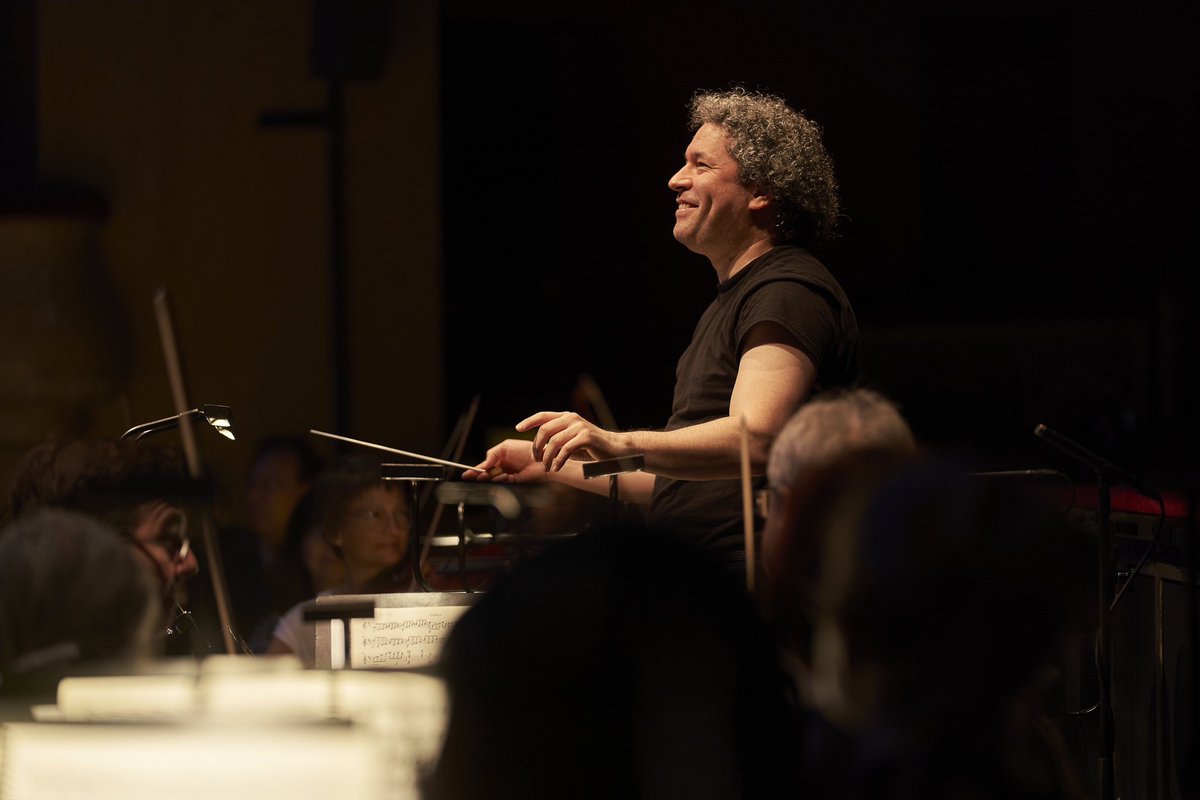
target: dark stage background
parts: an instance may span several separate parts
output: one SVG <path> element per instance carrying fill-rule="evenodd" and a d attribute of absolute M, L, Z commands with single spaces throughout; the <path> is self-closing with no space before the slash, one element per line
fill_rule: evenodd
<path fill-rule="evenodd" d="M 989 467 L 1072 466 L 1030 434 L 1043 421 L 1135 471 L 1171 484 L 1195 471 L 1197 433 L 1197 155 L 1196 4 L 1162 3 L 1112 13 L 1092 4 L 1059 2 L 597 3 L 360 0 L 356 3 L 7 0 L 0 15 L 3 184 L 0 320 L 0 472 L 29 444 L 49 434 L 113 434 L 171 410 L 149 299 L 160 284 L 172 289 L 195 399 L 232 404 L 244 434 L 236 445 L 204 441 L 235 518 L 249 449 L 260 436 L 322 427 L 423 452 L 436 451 L 474 393 L 482 395 L 481 416 L 464 459 L 481 458 L 487 440 L 536 410 L 568 407 L 580 373 L 596 378 L 622 427 L 660 426 L 668 417 L 674 365 L 716 284 L 709 264 L 672 241 L 672 196 L 665 186 L 687 145 L 686 104 L 693 90 L 737 85 L 777 92 L 821 122 L 842 183 L 845 215 L 840 239 L 820 254 L 853 298 L 862 331 L 861 361 L 867 383 L 898 399 L 924 442 L 974 453 Z M 86 217 L 85 245 L 53 246 L 92 254 L 51 282 L 37 266 L 20 265 L 27 219 Z M 328 109 L 331 71 L 342 70 L 342 172 L 334 172 L 327 127 L 266 125 L 270 114 Z M 331 277 L 331 175 L 343 199 L 341 302 Z M 59 328 L 76 318 L 88 321 L 67 337 Z"/>
<path fill-rule="evenodd" d="M 822 123 L 844 191 L 842 237 L 819 254 L 846 288 L 859 318 L 864 380 L 898 401 L 924 443 L 973 454 L 988 468 L 1059 467 L 1086 481 L 1093 477 L 1031 436 L 1043 422 L 1169 489 L 1195 483 L 1200 439 L 1198 181 L 1198 3 L 1104 4 L 1042 0 L 1007 2 L 565 2 L 498 0 L 0 0 L 0 486 L 23 451 L 50 435 L 110 435 L 173 412 L 150 302 L 155 288 L 171 289 L 193 400 L 233 406 L 240 440 L 200 439 L 220 492 L 215 509 L 222 524 L 244 523 L 245 467 L 259 438 L 319 428 L 431 454 L 474 395 L 481 395 L 480 417 L 463 460 L 480 460 L 489 441 L 535 410 L 569 408 L 581 372 L 595 377 L 622 427 L 660 427 L 668 418 L 675 363 L 716 286 L 710 265 L 672 240 L 673 198 L 665 183 L 683 160 L 687 100 L 695 90 L 741 86 L 778 93 Z M 1146 679 L 1148 610 L 1125 603 L 1125 736 L 1143 736 Z M 1177 585 L 1166 637 L 1179 643 Z M 327 122 L 340 109 L 340 136 Z"/>
<path fill-rule="evenodd" d="M 1196 292 L 1196 49 L 1189 46 L 1196 13 L 1179 5 L 1118 15 L 1063 3 L 784 3 L 611 5 L 569 11 L 549 4 L 456 1 L 444 7 L 442 67 L 447 393 L 453 410 L 481 391 L 486 423 L 508 426 L 535 409 L 566 407 L 579 372 L 596 377 L 622 426 L 661 426 L 669 412 L 674 363 L 716 284 L 710 266 L 671 239 L 673 202 L 665 182 L 682 161 L 687 100 L 695 89 L 737 85 L 777 92 L 821 122 L 841 180 L 846 215 L 840 240 L 820 253 L 852 297 L 863 333 L 862 362 L 866 382 L 898 399 L 923 441 L 976 453 L 991 466 L 1070 466 L 1030 435 L 1035 423 L 1045 422 L 1140 471 L 1166 478 L 1195 466 L 1197 328 L 1192 310 Z"/>

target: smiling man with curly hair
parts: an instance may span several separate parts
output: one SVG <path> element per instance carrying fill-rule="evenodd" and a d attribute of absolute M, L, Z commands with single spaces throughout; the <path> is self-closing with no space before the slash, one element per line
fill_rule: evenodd
<path fill-rule="evenodd" d="M 749 434 L 752 471 L 762 476 L 772 440 L 792 412 L 814 392 L 851 383 L 856 373 L 857 325 L 847 297 L 833 275 L 805 248 L 832 239 L 839 210 L 837 183 L 817 125 L 777 97 L 736 89 L 719 93 L 699 93 L 691 100 L 690 121 L 694 135 L 686 150 L 683 167 L 667 182 L 676 200 L 674 237 L 689 249 L 708 258 L 716 274 L 716 296 L 699 321 L 691 343 L 678 362 L 672 413 L 663 431 L 607 431 L 572 413 L 541 411 L 518 423 L 518 431 L 538 429 L 532 448 L 527 441 L 509 440 L 492 449 L 479 469 L 501 473 L 497 479 L 519 481 L 549 478 L 594 491 L 607 489 L 583 480 L 579 457 L 606 458 L 643 453 L 645 470 L 622 477 L 621 496 L 648 505 L 650 523 L 686 536 L 734 566 L 743 557 L 739 481 L 739 428 L 743 419 Z"/>

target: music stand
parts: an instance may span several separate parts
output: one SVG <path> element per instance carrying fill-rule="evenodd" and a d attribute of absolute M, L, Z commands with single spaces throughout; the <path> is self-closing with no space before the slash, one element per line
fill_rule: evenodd
<path fill-rule="evenodd" d="M 429 463 L 386 463 L 380 465 L 382 479 L 386 482 L 397 481 L 407 482 L 410 508 L 410 532 L 413 540 L 410 544 L 411 561 L 413 578 L 423 592 L 434 592 L 433 587 L 427 582 L 421 569 L 420 556 L 422 548 L 420 526 L 420 500 L 417 485 L 423 482 L 439 482 L 448 480 L 450 467 Z"/>
<path fill-rule="evenodd" d="M 344 669 L 352 669 L 351 652 L 350 620 L 375 617 L 375 602 L 371 600 L 360 600 L 336 601 L 318 604 L 314 599 L 303 607 L 303 619 L 307 622 L 314 622 L 339 620 L 343 623 Z"/>

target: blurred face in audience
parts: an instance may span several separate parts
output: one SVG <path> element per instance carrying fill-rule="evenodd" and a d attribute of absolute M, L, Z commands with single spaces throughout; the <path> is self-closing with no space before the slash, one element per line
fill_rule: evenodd
<path fill-rule="evenodd" d="M 252 466 L 247 496 L 249 517 L 252 530 L 271 548 L 280 548 L 286 535 L 288 520 L 300 498 L 311 484 L 302 479 L 300 461 L 293 453 L 282 451 L 268 451 L 259 457 Z"/>
<path fill-rule="evenodd" d="M 359 494 L 350 504 L 341 526 L 330 542 L 340 548 L 350 581 L 361 581 L 398 564 L 404 558 L 409 542 L 409 514 L 403 493 L 398 489 L 381 486 L 368 489 Z"/>

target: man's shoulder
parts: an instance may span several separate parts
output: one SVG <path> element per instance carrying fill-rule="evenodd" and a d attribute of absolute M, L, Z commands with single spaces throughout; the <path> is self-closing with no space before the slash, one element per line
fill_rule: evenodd
<path fill-rule="evenodd" d="M 837 284 L 830 270 L 807 249 L 792 245 L 781 245 L 772 249 L 765 257 L 760 267 L 752 277 L 758 282 L 768 282 L 774 280 L 793 278 L 815 280 L 822 283 Z"/>
<path fill-rule="evenodd" d="M 831 272 L 809 251 L 798 246 L 781 245 L 770 251 L 748 277 L 742 292 L 744 298 L 757 293 L 764 287 L 794 285 L 798 284 L 825 296 L 837 305 L 846 306 L 849 302 L 843 289 Z"/>

